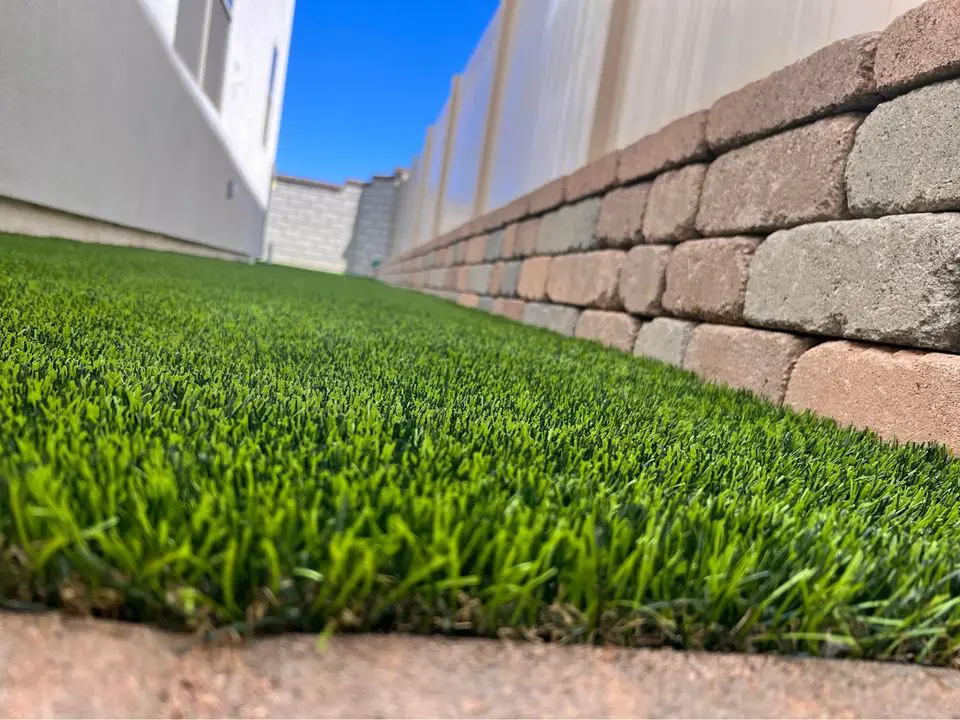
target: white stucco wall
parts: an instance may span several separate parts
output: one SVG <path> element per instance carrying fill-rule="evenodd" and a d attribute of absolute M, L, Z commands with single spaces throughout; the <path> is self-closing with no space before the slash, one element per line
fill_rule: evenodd
<path fill-rule="evenodd" d="M 196 94 L 199 102 L 225 140 L 234 159 L 262 204 L 267 205 L 276 156 L 295 4 L 295 0 L 233 0 L 221 107 L 219 112 L 198 87 Z M 173 47 L 179 0 L 142 0 L 149 11 L 159 32 L 169 46 Z M 274 47 L 278 53 L 273 102 L 266 145 L 262 139 L 268 101 L 270 72 Z M 206 0 L 182 0 L 190 2 L 202 2 Z"/>

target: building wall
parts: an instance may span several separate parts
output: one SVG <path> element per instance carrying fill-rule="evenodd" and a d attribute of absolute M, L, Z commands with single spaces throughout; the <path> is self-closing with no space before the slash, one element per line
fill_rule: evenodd
<path fill-rule="evenodd" d="M 226 147 L 222 134 L 197 99 L 198 94 L 143 3 L 108 0 L 3 0 L 0 9 L 0 196 L 246 255 L 260 256 L 266 207 Z"/>
<path fill-rule="evenodd" d="M 399 173 L 392 176 L 375 176 L 367 186 L 363 188 L 359 201 L 356 220 L 352 238 L 344 253 L 347 273 L 352 275 L 371 276 L 377 266 L 389 256 L 389 246 L 393 231 L 401 177 Z"/>
<path fill-rule="evenodd" d="M 960 454 L 960 166 L 960 79 L 956 43 L 960 28 L 956 0 L 930 0 L 893 21 L 882 33 L 840 40 L 799 61 L 717 99 L 710 108 L 679 119 L 618 152 L 595 161 L 457 229 L 393 256 L 377 274 L 383 279 L 520 321 L 684 368 L 708 381 L 747 390 L 772 402 L 815 413 L 901 441 L 938 442 Z"/>
<path fill-rule="evenodd" d="M 198 101 L 227 144 L 234 160 L 246 177 L 261 204 L 267 206 L 276 155 L 288 62 L 295 0 L 233 0 L 221 106 L 218 111 L 203 92 L 196 93 Z M 166 43 L 172 48 L 176 32 L 177 14 L 181 0 L 143 0 Z M 266 117 L 268 104 L 272 57 L 275 47 L 277 51 L 277 64 L 269 122 Z M 207 0 L 187 0 L 200 3 Z M 266 123 L 266 143 L 263 132 Z"/>
<path fill-rule="evenodd" d="M 340 273 L 347 271 L 347 261 L 344 254 L 352 239 L 357 212 L 364 184 L 349 182 L 343 186 L 332 185 L 293 178 L 278 177 L 274 184 L 266 228 L 266 260 L 272 263 Z"/>

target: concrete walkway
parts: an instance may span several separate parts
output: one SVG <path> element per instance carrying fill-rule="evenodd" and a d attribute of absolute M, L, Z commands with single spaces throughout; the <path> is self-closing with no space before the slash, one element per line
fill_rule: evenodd
<path fill-rule="evenodd" d="M 205 716 L 285 717 L 600 717 L 604 716 L 681 717 L 960 717 L 960 672 L 901 665 L 670 652 L 499 643 L 494 641 L 366 635 L 337 637 L 319 654 L 312 636 L 287 636 L 254 642 L 244 646 L 183 650 L 185 638 L 132 625 L 64 618 L 53 615 L 0 615 L 0 715 L 19 717 L 182 717 Z"/>

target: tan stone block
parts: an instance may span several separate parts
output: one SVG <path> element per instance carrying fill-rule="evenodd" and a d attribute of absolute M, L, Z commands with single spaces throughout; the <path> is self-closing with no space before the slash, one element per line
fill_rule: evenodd
<path fill-rule="evenodd" d="M 898 349 L 839 341 L 821 344 L 802 355 L 794 368 L 789 382 L 785 403 L 797 410 L 807 410 L 834 419 L 840 424 L 872 429 L 884 438 L 905 441 L 942 443 L 955 452 L 960 452 L 960 357 L 941 353 Z"/>
<path fill-rule="evenodd" d="M 710 154 L 706 138 L 707 110 L 696 112 L 672 122 L 658 131 L 641 139 L 632 145 L 621 151 L 617 174 L 618 181 L 622 183 L 656 174 L 662 170 L 680 166 L 690 162 L 706 159 Z"/>
<path fill-rule="evenodd" d="M 500 282 L 505 264 L 506 263 L 500 262 L 494 264 L 490 276 L 489 286 L 487 289 L 488 294 L 495 296 L 500 294 Z"/>
<path fill-rule="evenodd" d="M 649 194 L 643 222 L 643 236 L 645 241 L 653 243 L 666 242 L 676 242 L 697 237 L 696 220 L 702 189 L 708 166 L 704 164 L 692 164 L 679 169 L 662 173 L 653 181 Z"/>
<path fill-rule="evenodd" d="M 616 178 L 619 153 L 613 152 L 575 171 L 567 178 L 566 189 L 566 201 L 570 202 L 601 193 L 616 183 Z"/>
<path fill-rule="evenodd" d="M 815 343 L 811 340 L 789 334 L 741 327 L 701 324 L 692 330 L 684 356 L 683 367 L 695 373 L 704 380 L 750 391 L 775 403 L 782 403 L 791 371 L 798 358 Z"/>
<path fill-rule="evenodd" d="M 469 240 L 466 248 L 465 263 L 469 264 L 482 263 L 485 259 L 488 237 L 485 233 L 474 237 Z"/>
<path fill-rule="evenodd" d="M 521 266 L 518 287 L 518 295 L 527 300 L 543 300 L 547 299 L 546 288 L 552 258 L 547 256 L 529 258 L 523 261 Z"/>
<path fill-rule="evenodd" d="M 612 190 L 604 196 L 596 229 L 597 238 L 601 245 L 609 247 L 630 247 L 643 241 L 642 229 L 651 183 L 645 182 Z"/>
<path fill-rule="evenodd" d="M 517 230 L 516 249 L 516 256 L 521 257 L 528 257 L 534 255 L 538 238 L 541 219 L 538 217 L 527 219 L 519 223 Z"/>
<path fill-rule="evenodd" d="M 618 289 L 620 273 L 626 255 L 624 251 L 603 250 L 593 252 L 553 257 L 547 283 L 547 296 L 555 302 L 569 305 L 588 306 L 603 309 L 618 309 L 621 305 Z"/>
<path fill-rule="evenodd" d="M 480 302 L 480 298 L 477 294 L 462 292 L 457 296 L 457 303 L 462 306 L 472 308 L 478 308 Z"/>
<path fill-rule="evenodd" d="M 955 0 L 931 0 L 905 13 L 893 21 L 882 34 L 876 52 L 875 71 L 878 88 L 886 94 L 960 75 L 960 54 L 957 49 L 960 45 L 960 4 Z"/>
<path fill-rule="evenodd" d="M 470 281 L 470 266 L 459 266 L 457 269 L 457 274 L 456 285 L 454 289 L 463 292 L 468 289 Z"/>
<path fill-rule="evenodd" d="M 519 224 L 515 222 L 510 224 L 505 228 L 502 241 L 501 256 L 506 259 L 514 258 L 519 256 L 517 239 Z"/>
<path fill-rule="evenodd" d="M 620 275 L 619 293 L 624 307 L 628 312 L 646 315 L 658 315 L 661 308 L 661 300 L 665 283 L 665 275 L 672 248 L 668 246 L 641 245 L 633 248 L 627 253 Z"/>
<path fill-rule="evenodd" d="M 574 333 L 576 337 L 595 341 L 607 347 L 615 348 L 624 352 L 631 352 L 641 322 L 627 313 L 588 309 L 583 312 L 578 319 Z"/>
<path fill-rule="evenodd" d="M 511 319 L 518 322 L 522 321 L 526 303 L 521 300 L 502 298 L 498 298 L 493 301 L 492 313 L 498 315 Z"/>
<path fill-rule="evenodd" d="M 761 240 L 751 237 L 731 237 L 688 241 L 677 246 L 669 260 L 662 303 L 664 308 L 671 314 L 705 320 L 736 323 L 742 319 L 747 284 L 751 259 Z"/>
<path fill-rule="evenodd" d="M 560 206 L 566 200 L 566 177 L 561 177 L 540 187 L 529 195 L 529 210 L 531 214 L 539 214 Z"/>

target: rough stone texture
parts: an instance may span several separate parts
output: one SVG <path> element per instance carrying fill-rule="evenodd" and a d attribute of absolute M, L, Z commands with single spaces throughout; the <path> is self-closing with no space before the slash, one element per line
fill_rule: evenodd
<path fill-rule="evenodd" d="M 498 260 L 502 257 L 502 248 L 505 235 L 505 230 L 501 229 L 488 234 L 484 258 L 488 262 Z"/>
<path fill-rule="evenodd" d="M 466 251 L 464 263 L 470 264 L 483 263 L 486 257 L 486 250 L 490 237 L 489 235 L 484 234 L 473 237 L 468 241 Z"/>
<path fill-rule="evenodd" d="M 637 319 L 626 313 L 587 309 L 581 314 L 577 322 L 574 335 L 579 338 L 593 340 L 607 347 L 618 349 L 624 352 L 630 352 L 634 343 L 640 323 Z"/>
<path fill-rule="evenodd" d="M 529 210 L 531 214 L 539 214 L 557 207 L 565 201 L 566 197 L 566 176 L 555 180 L 543 186 L 532 192 L 529 196 Z"/>
<path fill-rule="evenodd" d="M 775 230 L 805 223 L 847 218 L 844 177 L 847 159 L 863 116 L 848 114 L 829 118 L 764 139 L 721 156 L 710 165 L 704 184 L 697 220 L 697 228 L 703 236 L 709 236 Z"/>
<path fill-rule="evenodd" d="M 668 246 L 638 246 L 630 250 L 626 255 L 620 275 L 619 293 L 625 309 L 629 312 L 646 315 L 655 315 L 660 313 L 665 274 L 672 248 Z"/>
<path fill-rule="evenodd" d="M 669 318 L 656 318 L 651 321 L 643 324 L 639 330 L 633 350 L 635 355 L 649 357 L 678 367 L 682 367 L 685 352 L 691 333 L 697 324 L 694 322 Z"/>
<path fill-rule="evenodd" d="M 277 717 L 501 718 L 506 717 L 833 717 L 856 718 L 950 717 L 960 705 L 960 672 L 917 665 L 650 650 L 391 635 L 337 635 L 318 653 L 315 636 L 291 634 L 234 645 L 189 647 L 189 639 L 133 624 L 63 618 L 56 614 L 27 616 L 0 614 L 0 713 L 3 717 L 96 718 Z"/>
<path fill-rule="evenodd" d="M 543 300 L 547 299 L 546 288 L 551 263 L 553 259 L 549 256 L 529 258 L 522 262 L 518 282 L 518 296 L 528 300 Z"/>
<path fill-rule="evenodd" d="M 778 404 L 783 400 L 791 370 L 801 354 L 813 346 L 813 341 L 790 334 L 740 327 L 700 324 L 692 330 L 684 356 L 683 367 L 694 372 L 704 380 L 726 384 L 732 387 L 747 390 Z"/>
<path fill-rule="evenodd" d="M 492 309 L 492 313 L 498 315 L 503 316 L 516 321 L 522 321 L 526 303 L 521 300 L 502 298 L 496 298 L 493 303 Z"/>
<path fill-rule="evenodd" d="M 620 183 L 653 175 L 663 170 L 683 165 L 689 162 L 708 158 L 710 153 L 706 138 L 707 111 L 700 111 L 674 121 L 658 131 L 641 139 L 632 145 L 621 151 L 617 174 L 617 178 Z"/>
<path fill-rule="evenodd" d="M 522 264 L 521 261 L 510 261 L 502 264 L 497 291 L 491 294 L 498 294 L 507 297 L 512 297 L 516 295 L 518 287 Z"/>
<path fill-rule="evenodd" d="M 519 223 L 513 222 L 504 229 L 501 251 L 501 255 L 505 260 L 519 256 L 517 240 Z"/>
<path fill-rule="evenodd" d="M 788 386 L 785 403 L 799 410 L 806 410 L 835 419 L 839 424 L 872 429 L 886 439 L 922 442 L 934 441 L 947 445 L 954 453 L 960 453 L 960 356 L 864 345 L 843 341 L 823 343 L 805 353 L 796 364 Z"/>
<path fill-rule="evenodd" d="M 453 246 L 453 264 L 457 265 L 461 264 L 465 261 L 469 240 L 462 240 L 457 242 Z"/>
<path fill-rule="evenodd" d="M 680 244 L 671 255 L 666 272 L 663 307 L 672 314 L 712 321 L 737 323 L 742 319 L 745 294 L 752 256 L 760 242 L 758 238 L 744 237 L 695 240 Z"/>
<path fill-rule="evenodd" d="M 879 90 L 889 93 L 960 74 L 960 54 L 956 51 L 960 44 L 960 5 L 954 0 L 930 0 L 895 19 L 882 34 L 876 54 L 875 72 Z"/>
<path fill-rule="evenodd" d="M 528 257 L 535 254 L 541 220 L 541 218 L 530 218 L 519 223 L 517 230 L 516 249 L 515 255 L 522 257 Z"/>
<path fill-rule="evenodd" d="M 471 293 L 467 293 L 461 292 L 457 297 L 457 303 L 462 306 L 472 308 L 477 308 L 481 299 L 478 295 Z"/>
<path fill-rule="evenodd" d="M 846 170 L 846 179 L 851 212 L 858 217 L 960 209 L 960 131 L 960 79 L 919 89 L 881 105 L 866 118 L 858 133 Z"/>
<path fill-rule="evenodd" d="M 613 185 L 616 181 L 619 153 L 612 152 L 572 173 L 567 179 L 566 188 L 566 200 L 570 202 L 601 193 Z"/>
<path fill-rule="evenodd" d="M 805 58 L 721 98 L 709 109 L 706 133 L 709 146 L 716 151 L 721 151 L 814 119 L 849 110 L 870 107 L 878 101 L 873 70 L 879 33 L 870 33 L 837 41 Z"/>
<path fill-rule="evenodd" d="M 537 240 L 537 252 L 544 255 L 557 254 L 578 250 L 588 250 L 597 247 L 597 223 L 602 203 L 601 198 L 587 198 L 575 204 L 567 205 L 554 212 L 544 216 L 541 220 Z"/>
<path fill-rule="evenodd" d="M 524 308 L 523 323 L 551 330 L 567 336 L 572 336 L 580 313 L 580 308 L 536 302 L 528 302 Z"/>
<path fill-rule="evenodd" d="M 960 351 L 960 213 L 897 216 L 879 219 L 817 224 L 775 233 L 763 243 L 754 256 L 747 292 L 745 316 L 751 324 L 829 335 L 913 346 Z"/>
<path fill-rule="evenodd" d="M 643 240 L 642 229 L 651 183 L 639 183 L 634 185 L 617 188 L 606 194 L 603 199 L 597 225 L 596 235 L 600 244 L 609 247 L 628 247 L 639 243 Z"/>
<path fill-rule="evenodd" d="M 643 237 L 646 242 L 677 242 L 697 237 L 696 220 L 702 189 L 708 166 L 704 164 L 693 164 L 679 169 L 662 173 L 653 182 L 650 190 L 643 222 Z"/>
<path fill-rule="evenodd" d="M 454 289 L 462 292 L 468 289 L 470 282 L 470 266 L 460 266 L 457 270 L 456 284 Z"/>
<path fill-rule="evenodd" d="M 555 302 L 572 305 L 587 306 L 603 309 L 618 309 L 621 305 L 618 289 L 621 269 L 626 256 L 626 252 L 613 250 L 603 250 L 594 252 L 555 257 L 551 265 L 546 289 L 548 297 Z"/>
<path fill-rule="evenodd" d="M 466 289 L 470 292 L 478 294 L 485 294 L 489 292 L 494 268 L 493 264 L 482 264 L 480 265 L 469 266 L 469 275 L 468 284 Z"/>

